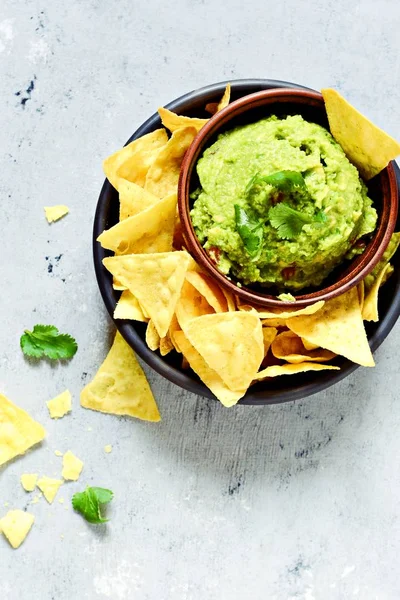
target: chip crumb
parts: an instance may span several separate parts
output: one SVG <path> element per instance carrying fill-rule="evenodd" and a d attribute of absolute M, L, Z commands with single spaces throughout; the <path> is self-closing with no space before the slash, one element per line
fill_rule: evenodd
<path fill-rule="evenodd" d="M 49 504 L 53 502 L 58 491 L 63 482 L 62 480 L 55 479 L 44 476 L 37 482 L 37 486 L 42 492 Z"/>
<path fill-rule="evenodd" d="M 62 533 L 60 536 L 61 540 L 64 540 L 64 536 Z"/>
<path fill-rule="evenodd" d="M 47 219 L 48 223 L 51 223 L 56 221 L 60 219 L 69 213 L 69 209 L 67 206 L 63 205 L 53 205 L 55 206 L 48 207 L 44 207 L 46 219 Z"/>
<path fill-rule="evenodd" d="M 62 457 L 63 455 L 63 453 L 61 451 L 57 450 L 55 450 L 54 454 L 59 457 Z"/>
<path fill-rule="evenodd" d="M 36 495 L 35 495 L 31 501 L 30 504 L 37 504 L 42 496 L 44 494 L 40 493 Z"/>
<path fill-rule="evenodd" d="M 12 547 L 16 549 L 23 543 L 31 528 L 35 519 L 34 515 L 17 509 L 9 511 L 6 516 L 0 519 L 0 529 L 7 539 Z"/>
<path fill-rule="evenodd" d="M 64 504 L 64 498 L 62 497 L 61 496 L 58 500 L 58 501 L 60 504 Z"/>
<path fill-rule="evenodd" d="M 4 502 L 4 506 L 6 509 L 9 505 L 9 502 Z"/>
<path fill-rule="evenodd" d="M 63 466 L 62 475 L 65 480 L 77 481 L 80 475 L 84 465 L 84 463 L 69 450 L 64 454 L 63 459 Z"/>
<path fill-rule="evenodd" d="M 112 451 L 112 445 L 109 444 L 104 447 L 104 451 L 107 453 L 111 453 Z"/>
<path fill-rule="evenodd" d="M 20 478 L 21 484 L 25 491 L 30 492 L 31 492 L 35 489 L 38 477 L 38 474 L 22 474 Z"/>
<path fill-rule="evenodd" d="M 69 390 L 65 390 L 65 391 L 54 398 L 46 402 L 51 418 L 54 419 L 62 418 L 64 416 L 72 410 L 71 394 Z"/>
<path fill-rule="evenodd" d="M 87 431 L 91 432 L 89 431 L 92 431 L 92 427 L 89 427 L 88 426 Z"/>

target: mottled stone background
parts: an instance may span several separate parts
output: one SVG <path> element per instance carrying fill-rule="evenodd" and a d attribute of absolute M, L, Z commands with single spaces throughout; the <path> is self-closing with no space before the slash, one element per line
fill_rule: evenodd
<path fill-rule="evenodd" d="M 300 402 L 268 408 L 241 407 L 227 411 L 215 403 L 186 393 L 146 369 L 163 417 L 161 424 L 149 424 L 85 411 L 79 407 L 79 393 L 106 354 L 112 329 L 99 295 L 92 268 L 91 233 L 93 214 L 102 180 L 101 159 L 120 146 L 157 107 L 194 88 L 229 78 L 262 77 L 288 80 L 316 88 L 334 86 L 378 124 L 400 139 L 399 79 L 400 11 L 398 0 L 254 1 L 178 0 L 172 3 L 156 1 L 69 0 L 3 0 L 0 7 L 0 45 L 1 195 L 0 390 L 44 423 L 49 433 L 45 444 L 0 472 L 0 505 L 24 508 L 30 500 L 19 484 L 20 473 L 34 471 L 53 476 L 60 475 L 60 460 L 53 451 L 70 449 L 86 462 L 80 482 L 63 486 L 58 494 L 66 503 L 30 505 L 37 520 L 25 544 L 15 552 L 0 538 L 0 600 L 138 599 L 143 600 L 286 600 L 396 599 L 400 597 L 399 567 L 400 417 L 398 359 L 400 332 L 398 325 L 376 355 L 377 369 L 361 369 L 330 390 Z M 19 334 L 37 322 L 53 323 L 77 337 L 80 352 L 69 365 L 28 364 L 19 349 Z M 102 485 L 115 491 L 108 526 L 89 526 L 68 507 L 73 493 L 88 484 Z M 49 420 L 45 401 L 68 387 L 74 395 L 74 411 L 58 423 Z M 44 219 L 43 205 L 69 204 L 71 215 L 50 227 Z M 114 445 L 110 456 L 102 451 L 105 444 Z"/>

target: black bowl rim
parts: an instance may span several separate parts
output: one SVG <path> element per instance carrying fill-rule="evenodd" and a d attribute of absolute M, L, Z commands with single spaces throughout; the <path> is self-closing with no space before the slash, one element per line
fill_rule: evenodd
<path fill-rule="evenodd" d="M 149 349 L 130 321 L 114 320 L 113 316 L 115 301 L 111 280 L 101 262 L 108 254 L 96 240 L 105 227 L 105 213 L 107 202 L 107 193 L 113 186 L 105 179 L 100 193 L 95 213 L 93 228 L 93 253 L 95 272 L 100 292 L 108 312 L 122 336 L 141 358 L 159 374 L 180 387 L 201 396 L 215 399 L 215 397 L 205 385 L 188 374 L 166 363 L 163 357 Z M 334 371 L 317 373 L 318 379 L 310 381 L 296 379 L 296 386 L 289 385 L 284 390 L 255 390 L 250 389 L 238 404 L 263 406 L 298 400 L 325 390 L 354 372 L 360 366 L 342 357 L 339 363 L 340 371 Z M 287 81 L 264 79 L 241 79 L 218 82 L 184 94 L 165 106 L 172 111 L 182 109 L 182 105 L 201 99 L 206 103 L 215 95 L 223 93 L 227 83 L 231 84 L 233 90 L 237 93 L 253 88 L 253 92 L 265 89 L 280 88 L 305 89 L 311 91 L 315 90 Z M 393 300 L 386 314 L 369 340 L 372 352 L 376 351 L 393 328 L 400 314 L 400 279 L 398 280 Z M 159 114 L 155 113 L 139 127 L 128 140 L 125 145 L 142 136 L 157 125 L 161 125 Z M 398 179 L 400 176 L 400 171 L 397 165 L 393 163 Z"/>

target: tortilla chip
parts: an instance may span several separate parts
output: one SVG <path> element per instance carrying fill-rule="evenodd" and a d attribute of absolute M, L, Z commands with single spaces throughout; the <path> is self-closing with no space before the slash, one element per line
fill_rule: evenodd
<path fill-rule="evenodd" d="M 278 330 L 274 327 L 263 327 L 262 330 L 263 337 L 264 351 L 264 359 L 267 354 L 270 348 L 272 343 L 276 337 L 278 332 Z"/>
<path fill-rule="evenodd" d="M 320 346 L 316 344 L 309 342 L 303 338 L 300 338 L 304 346 L 308 351 L 318 349 L 316 348 L 320 348 Z"/>
<path fill-rule="evenodd" d="M 69 209 L 67 206 L 63 205 L 56 205 L 54 206 L 48 207 L 44 207 L 46 219 L 47 219 L 48 223 L 51 223 L 56 221 L 60 219 L 69 213 Z"/>
<path fill-rule="evenodd" d="M 325 302 L 323 301 L 319 301 L 303 308 L 285 308 L 284 310 L 280 309 L 273 309 L 267 310 L 261 307 L 258 307 L 247 304 L 239 304 L 238 309 L 256 315 L 261 319 L 275 319 L 273 318 L 286 319 L 297 316 L 314 314 L 320 310 L 324 306 Z"/>
<path fill-rule="evenodd" d="M 386 276 L 387 273 L 391 268 L 390 262 L 384 266 L 379 274 L 376 278 L 374 283 L 372 287 L 368 292 L 365 298 L 364 303 L 362 310 L 362 318 L 367 321 L 378 322 L 379 318 L 378 307 L 378 294 L 383 280 Z"/>
<path fill-rule="evenodd" d="M 174 346 L 169 335 L 169 333 L 167 333 L 167 334 L 164 338 L 160 338 L 160 348 L 159 348 L 161 356 L 165 356 L 174 349 Z"/>
<path fill-rule="evenodd" d="M 214 309 L 209 304 L 205 298 L 189 281 L 185 280 L 184 284 L 183 284 L 180 296 L 175 308 L 175 313 L 179 329 L 185 329 L 188 323 L 193 319 L 206 314 L 210 314 L 214 313 Z"/>
<path fill-rule="evenodd" d="M 9 542 L 12 547 L 17 550 L 26 538 L 34 522 L 35 518 L 32 514 L 22 510 L 16 509 L 8 512 L 0 521 L 0 532 L 2 532 Z"/>
<path fill-rule="evenodd" d="M 64 416 L 72 410 L 72 399 L 71 394 L 69 390 L 65 390 L 65 391 L 54 398 L 46 402 L 51 418 L 54 419 L 62 418 Z"/>
<path fill-rule="evenodd" d="M 69 450 L 63 455 L 63 463 L 62 476 L 65 480 L 74 481 L 78 480 L 84 466 L 83 462 Z"/>
<path fill-rule="evenodd" d="M 224 406 L 230 407 L 236 404 L 240 398 L 244 396 L 247 390 L 245 389 L 234 391 L 228 388 L 219 375 L 208 365 L 204 359 L 191 344 L 182 331 L 175 333 L 176 341 L 189 365 L 192 369 L 200 378 L 203 382 Z"/>
<path fill-rule="evenodd" d="M 190 321 L 185 328 L 185 334 L 188 340 L 204 359 L 209 366 L 217 373 L 228 387 L 234 391 L 242 391 L 248 388 L 256 373 L 264 357 L 264 348 L 261 322 L 256 316 L 242 312 L 227 312 L 201 316 Z"/>
<path fill-rule="evenodd" d="M 165 108 L 159 108 L 158 112 L 162 121 L 162 123 L 169 131 L 174 132 L 180 129 L 187 127 L 191 127 L 195 128 L 197 132 L 207 123 L 209 119 L 192 118 L 185 116 L 181 116 Z"/>
<path fill-rule="evenodd" d="M 160 337 L 156 329 L 152 320 L 151 319 L 148 323 L 146 330 L 146 334 L 145 338 L 147 346 L 153 351 L 155 351 L 159 349 L 160 345 Z"/>
<path fill-rule="evenodd" d="M 227 300 L 220 287 L 208 276 L 203 273 L 192 271 L 188 271 L 186 274 L 186 279 L 192 286 L 196 288 L 201 295 L 205 298 L 210 306 L 217 312 L 226 312 L 228 309 Z"/>
<path fill-rule="evenodd" d="M 263 326 L 272 327 L 280 327 L 278 328 L 286 327 L 286 319 L 284 318 L 270 318 L 268 319 L 264 319 L 262 320 L 262 324 Z"/>
<path fill-rule="evenodd" d="M 24 454 L 28 449 L 42 441 L 46 435 L 45 429 L 37 422 L 33 420 L 28 413 L 14 404 L 0 393 L 0 466 L 15 458 L 16 456 Z"/>
<path fill-rule="evenodd" d="M 385 168 L 391 160 L 400 154 L 400 144 L 385 132 L 376 126 L 349 103 L 335 90 L 328 88 L 321 91 L 325 104 L 331 133 L 335 139 L 341 146 L 349 159 L 358 169 L 365 180 L 369 180 Z"/>
<path fill-rule="evenodd" d="M 130 291 L 125 289 L 121 295 L 119 300 L 114 311 L 114 319 L 120 319 L 135 320 L 143 322 L 147 322 L 149 320 L 145 316 L 138 300 L 133 295 Z"/>
<path fill-rule="evenodd" d="M 192 142 L 197 132 L 194 127 L 186 127 L 175 131 L 164 147 L 158 154 L 154 162 L 149 169 L 146 178 L 144 186 L 146 190 L 160 198 L 162 198 L 177 191 L 177 188 L 181 165 L 185 154 Z"/>
<path fill-rule="evenodd" d="M 224 295 L 227 302 L 227 308 L 229 312 L 233 312 L 237 310 L 235 300 L 235 296 L 229 291 L 221 286 L 221 290 Z"/>
<path fill-rule="evenodd" d="M 85 408 L 117 415 L 126 415 L 149 421 L 155 422 L 160 420 L 160 415 L 153 395 L 144 373 L 137 360 L 133 351 L 118 332 L 117 332 L 112 346 L 106 358 L 94 378 L 81 392 L 81 405 Z"/>
<path fill-rule="evenodd" d="M 314 315 L 300 316 L 288 319 L 286 323 L 290 330 L 306 340 L 321 347 L 343 356 L 354 362 L 363 366 L 374 366 L 374 360 L 368 342 L 363 323 L 357 288 L 353 286 L 351 290 L 325 303 L 324 307 Z"/>
<path fill-rule="evenodd" d="M 124 291 L 128 289 L 120 283 L 117 279 L 113 277 L 113 289 L 117 291 Z"/>
<path fill-rule="evenodd" d="M 363 309 L 365 297 L 365 288 L 364 281 L 362 281 L 357 285 L 357 289 L 359 298 L 359 301 L 361 312 Z"/>
<path fill-rule="evenodd" d="M 283 375 L 289 375 L 301 373 L 309 371 L 336 370 L 340 370 L 340 368 L 336 366 L 329 365 L 316 363 L 304 363 L 299 364 L 287 364 L 270 366 L 263 370 L 258 373 L 255 378 L 257 381 L 260 380 L 271 377 L 275 377 Z"/>
<path fill-rule="evenodd" d="M 104 231 L 96 240 L 101 243 L 102 247 L 114 251 L 119 255 L 152 253 L 172 251 L 172 244 L 175 222 L 175 218 L 177 197 L 175 192 L 139 213 L 124 220 L 118 223 L 109 229 Z"/>
<path fill-rule="evenodd" d="M 39 479 L 36 486 L 40 489 L 48 503 L 52 504 L 57 494 L 59 489 L 64 482 L 62 480 L 46 477 L 48 476 L 44 476 Z"/>
<path fill-rule="evenodd" d="M 161 148 L 167 144 L 168 138 L 166 131 L 162 128 L 138 138 L 126 146 L 114 153 L 103 161 L 103 169 L 106 176 L 113 187 L 119 191 L 119 179 L 126 179 L 142 186 L 144 185 L 147 173 Z"/>
<path fill-rule="evenodd" d="M 178 252 L 108 257 L 103 260 L 104 266 L 125 285 L 138 300 L 143 309 L 153 321 L 160 337 L 165 337 L 178 301 L 188 265 L 191 257 L 184 251 L 176 251 Z"/>
<path fill-rule="evenodd" d="M 231 85 L 229 82 L 226 87 L 223 95 L 219 103 L 208 103 L 205 108 L 207 112 L 208 112 L 213 115 L 215 114 L 224 108 L 229 105 L 230 99 L 231 89 Z"/>
<path fill-rule="evenodd" d="M 159 202 L 159 198 L 148 192 L 138 185 L 122 178 L 119 181 L 119 199 L 120 203 L 119 220 L 121 221 L 127 218 L 135 215 L 155 204 Z"/>
<path fill-rule="evenodd" d="M 178 346 L 174 337 L 175 332 L 180 331 L 182 330 L 177 319 L 176 314 L 174 314 L 172 318 L 168 332 L 168 335 L 174 347 L 177 352 L 181 352 Z"/>
<path fill-rule="evenodd" d="M 396 232 L 398 233 L 393 233 L 389 243 L 381 259 L 369 275 L 364 278 L 365 293 L 366 295 L 372 287 L 377 277 L 378 277 L 382 270 L 389 262 L 397 250 L 400 244 L 400 232 Z"/>
<path fill-rule="evenodd" d="M 307 362 L 326 362 L 336 357 L 336 354 L 328 350 L 321 349 L 307 350 L 304 346 L 300 337 L 299 337 L 291 331 L 286 331 L 279 334 L 272 343 L 271 350 L 274 356 L 279 359 L 287 361 L 288 363 L 297 364 Z"/>

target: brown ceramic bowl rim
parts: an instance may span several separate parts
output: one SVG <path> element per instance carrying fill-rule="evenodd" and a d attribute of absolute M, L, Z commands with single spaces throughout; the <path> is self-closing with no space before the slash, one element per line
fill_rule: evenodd
<path fill-rule="evenodd" d="M 190 216 L 190 201 L 189 197 L 191 177 L 200 155 L 207 146 L 208 140 L 233 118 L 247 111 L 281 99 L 294 102 L 298 101 L 321 108 L 325 105 L 321 93 L 301 89 L 277 88 L 246 95 L 230 104 L 211 118 L 200 130 L 186 153 L 181 168 L 178 187 L 178 205 L 183 234 L 188 250 L 201 266 L 224 288 L 235 294 L 243 304 L 249 304 L 272 308 L 304 307 L 321 300 L 327 301 L 346 292 L 356 285 L 368 275 L 380 260 L 390 240 L 396 224 L 398 205 L 397 181 L 393 164 L 389 164 L 379 175 L 386 184 L 387 195 L 382 194 L 383 204 L 378 226 L 371 241 L 364 252 L 359 258 L 354 268 L 349 268 L 339 280 L 332 284 L 308 294 L 296 296 L 296 303 L 291 303 L 280 300 L 275 296 L 249 289 L 244 285 L 239 287 L 217 269 L 200 243 L 195 233 Z"/>

